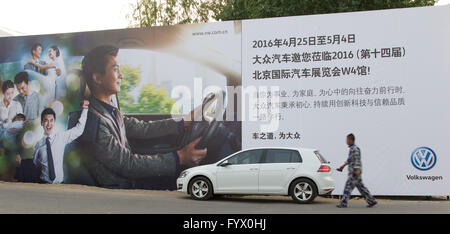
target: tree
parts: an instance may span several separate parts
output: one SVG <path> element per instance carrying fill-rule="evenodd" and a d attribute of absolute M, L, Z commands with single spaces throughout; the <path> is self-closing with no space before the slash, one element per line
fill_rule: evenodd
<path fill-rule="evenodd" d="M 136 4 L 132 4 L 132 13 L 128 17 L 132 26 L 144 27 L 157 26 L 163 26 L 177 24 L 193 23 L 208 22 L 213 17 L 219 13 L 218 10 L 222 8 L 226 0 L 181 0 L 183 1 L 175 0 L 137 0 Z"/>
<path fill-rule="evenodd" d="M 140 81 L 141 77 L 141 69 L 140 67 L 136 68 L 128 65 L 123 65 L 121 68 L 121 72 L 123 76 L 123 78 L 121 84 L 121 90 L 118 94 L 118 97 L 120 101 L 120 106 L 122 111 L 126 113 L 137 113 L 137 108 L 135 104 L 135 100 L 133 96 L 131 94 L 132 89 L 134 89 Z"/>
<path fill-rule="evenodd" d="M 148 83 L 142 87 L 140 91 L 140 95 L 138 99 L 138 103 L 136 105 L 137 109 L 137 113 L 153 113 L 166 114 L 170 114 L 172 107 L 175 103 L 174 99 L 169 98 L 167 91 L 163 88 L 156 88 L 152 83 Z"/>
<path fill-rule="evenodd" d="M 141 113 L 170 114 L 175 104 L 175 100 L 171 99 L 164 88 L 157 88 L 150 82 L 141 87 L 139 91 L 139 95 L 136 100 L 132 93 L 141 81 L 141 67 L 135 67 L 128 65 L 123 65 L 121 68 L 121 72 L 123 76 L 121 86 L 121 90 L 118 95 L 121 109 L 124 113 Z M 175 106 L 174 111 L 178 113 L 181 109 Z"/>
<path fill-rule="evenodd" d="M 345 12 L 386 9 L 412 7 L 427 6 L 434 5 L 436 1 L 432 0 L 299 0 L 228 0 L 227 4 L 223 5 L 216 17 L 219 20 L 237 20 L 258 18 L 277 17 L 300 15 L 319 14 Z"/>
<path fill-rule="evenodd" d="M 213 19 L 220 21 L 275 17 L 302 15 L 347 12 L 399 8 L 427 6 L 434 5 L 436 1 L 432 0 L 216 0 L 185 0 L 181 1 L 173 0 L 138 0 L 138 2 L 132 6 L 133 12 L 130 17 L 132 26 L 148 27 L 153 26 L 192 23 L 207 22 Z"/>

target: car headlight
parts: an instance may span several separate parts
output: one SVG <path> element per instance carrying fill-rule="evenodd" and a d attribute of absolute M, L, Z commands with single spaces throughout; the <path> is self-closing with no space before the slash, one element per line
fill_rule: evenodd
<path fill-rule="evenodd" d="M 179 178 L 183 178 L 187 176 L 189 172 L 187 171 L 183 171 L 182 173 L 181 171 Z"/>

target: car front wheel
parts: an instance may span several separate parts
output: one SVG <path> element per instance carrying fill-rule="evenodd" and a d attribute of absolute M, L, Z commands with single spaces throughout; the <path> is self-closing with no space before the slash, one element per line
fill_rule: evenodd
<path fill-rule="evenodd" d="M 315 185 L 311 180 L 303 178 L 302 178 L 295 180 L 292 184 L 290 188 L 290 193 L 293 200 L 298 203 L 303 204 L 310 203 L 314 200 L 317 195 L 317 191 Z"/>
<path fill-rule="evenodd" d="M 196 177 L 198 178 L 194 178 L 189 184 L 189 187 L 188 187 L 191 197 L 196 200 L 207 200 L 211 198 L 212 196 L 212 192 L 213 190 L 212 185 L 208 179 L 204 177 Z"/>

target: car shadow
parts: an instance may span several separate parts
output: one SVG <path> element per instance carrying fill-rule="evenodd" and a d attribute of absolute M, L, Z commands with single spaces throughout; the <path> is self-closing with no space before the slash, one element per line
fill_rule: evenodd
<path fill-rule="evenodd" d="M 218 197 L 216 196 L 211 199 L 207 201 L 201 201 L 204 202 L 224 202 L 251 203 L 266 204 L 270 203 L 291 204 L 297 204 L 290 197 L 286 196 L 287 197 L 273 196 L 260 196 L 250 195 L 246 196 L 240 195 L 228 195 L 224 196 L 220 196 Z M 310 204 L 328 204 L 327 202 L 321 201 L 316 199 L 311 203 Z M 196 201 L 193 199 L 189 196 L 183 196 L 182 199 L 191 200 Z"/>

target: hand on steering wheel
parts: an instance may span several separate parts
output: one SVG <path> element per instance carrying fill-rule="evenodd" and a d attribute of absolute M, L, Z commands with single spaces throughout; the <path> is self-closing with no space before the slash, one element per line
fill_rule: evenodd
<path fill-rule="evenodd" d="M 200 140 L 200 138 L 198 138 L 188 144 L 178 151 L 177 152 L 179 156 L 180 162 L 180 164 L 186 166 L 190 167 L 199 165 L 200 161 L 204 159 L 205 158 L 207 153 L 207 149 L 206 148 L 202 149 L 198 149 L 194 147 Z"/>

